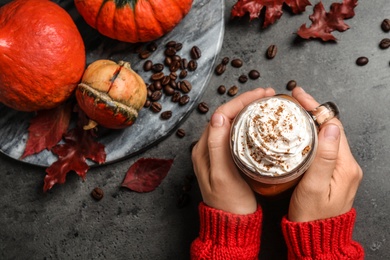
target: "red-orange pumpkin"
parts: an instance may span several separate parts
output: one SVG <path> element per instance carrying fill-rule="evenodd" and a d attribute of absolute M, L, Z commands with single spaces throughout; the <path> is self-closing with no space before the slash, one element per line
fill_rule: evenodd
<path fill-rule="evenodd" d="M 184 17 L 189 11 L 192 5 L 193 0 L 113 0 L 109 1 L 105 0 L 74 0 L 75 4 L 78 11 L 88 24 L 99 31 L 102 34 L 108 37 L 122 41 L 134 43 L 151 41 L 159 38 L 173 29 Z"/>

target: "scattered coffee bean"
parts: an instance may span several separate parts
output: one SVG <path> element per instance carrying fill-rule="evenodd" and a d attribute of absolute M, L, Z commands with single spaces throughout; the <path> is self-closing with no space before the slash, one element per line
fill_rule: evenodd
<path fill-rule="evenodd" d="M 191 49 L 190 54 L 191 58 L 195 60 L 199 59 L 201 56 L 201 50 L 198 48 L 200 47 L 194 46 Z"/>
<path fill-rule="evenodd" d="M 209 111 L 209 107 L 207 103 L 206 102 L 202 102 L 198 104 L 198 108 L 197 106 L 199 112 L 203 114 L 207 113 Z"/>
<path fill-rule="evenodd" d="M 160 63 L 155 63 L 157 64 L 153 64 L 152 67 L 153 72 L 159 72 L 163 71 L 164 67 L 164 65 Z"/>
<path fill-rule="evenodd" d="M 196 60 L 190 60 L 188 64 L 188 70 L 190 71 L 194 71 L 196 70 L 198 65 Z"/>
<path fill-rule="evenodd" d="M 286 86 L 287 90 L 292 91 L 297 85 L 296 81 L 294 80 L 290 80 L 287 84 Z"/>
<path fill-rule="evenodd" d="M 172 63 L 172 58 L 168 56 L 169 57 L 165 57 L 164 62 L 164 63 L 166 66 L 170 66 Z"/>
<path fill-rule="evenodd" d="M 366 65 L 369 61 L 370 60 L 366 57 L 362 56 L 358 58 L 357 57 L 356 63 L 358 66 L 362 66 Z"/>
<path fill-rule="evenodd" d="M 186 78 L 188 74 L 187 70 L 185 69 L 181 70 L 181 71 L 179 75 L 179 78 L 182 79 Z"/>
<path fill-rule="evenodd" d="M 179 70 L 181 65 L 180 66 L 180 61 L 175 60 L 174 59 L 169 67 L 170 72 L 175 72 Z"/>
<path fill-rule="evenodd" d="M 162 89 L 162 85 L 160 80 L 155 80 L 157 81 L 154 81 L 152 85 L 153 85 L 154 90 L 161 90 Z"/>
<path fill-rule="evenodd" d="M 170 72 L 169 76 L 171 79 L 173 81 L 177 79 L 177 73 L 175 72 Z"/>
<path fill-rule="evenodd" d="M 221 64 L 226 65 L 228 64 L 230 60 L 229 57 L 224 57 L 221 62 Z"/>
<path fill-rule="evenodd" d="M 168 85 L 170 83 L 171 79 L 169 75 L 166 75 L 166 77 L 165 75 L 161 81 L 161 84 L 164 86 Z"/>
<path fill-rule="evenodd" d="M 389 32 L 390 30 L 390 19 L 384 19 L 381 24 L 381 27 L 384 32 Z"/>
<path fill-rule="evenodd" d="M 149 108 L 151 104 L 151 101 L 150 100 L 146 100 L 144 104 L 145 109 L 146 108 Z"/>
<path fill-rule="evenodd" d="M 184 70 L 188 68 L 188 60 L 184 58 L 180 60 L 180 69 Z"/>
<path fill-rule="evenodd" d="M 172 40 L 168 42 L 167 42 L 165 47 L 167 48 L 171 47 L 175 47 L 177 43 L 175 43 L 177 42 Z"/>
<path fill-rule="evenodd" d="M 180 51 L 181 50 L 183 46 L 182 43 L 177 43 L 172 47 L 174 47 L 176 51 Z"/>
<path fill-rule="evenodd" d="M 243 64 L 242 60 L 240 59 L 234 59 L 231 61 L 231 65 L 236 68 L 240 68 Z"/>
<path fill-rule="evenodd" d="M 165 87 L 164 85 L 164 94 L 168 96 L 172 96 L 173 95 L 175 91 L 170 85 L 166 85 Z"/>
<path fill-rule="evenodd" d="M 185 105 L 189 102 L 190 98 L 188 95 L 184 95 L 180 97 L 179 101 L 179 105 Z"/>
<path fill-rule="evenodd" d="M 228 91 L 228 95 L 231 96 L 235 96 L 238 92 L 238 87 L 234 85 L 235 86 L 230 87 Z"/>
<path fill-rule="evenodd" d="M 151 110 L 155 113 L 159 113 L 162 109 L 162 105 L 160 103 L 156 102 L 152 102 L 151 106 L 150 107 Z"/>
<path fill-rule="evenodd" d="M 152 52 L 156 51 L 158 47 L 156 43 L 157 42 L 151 42 L 146 46 L 148 47 L 146 47 L 148 51 Z"/>
<path fill-rule="evenodd" d="M 184 93 L 189 93 L 191 91 L 192 87 L 191 83 L 187 80 L 184 80 L 180 82 L 179 87 L 180 85 L 180 90 Z"/>
<path fill-rule="evenodd" d="M 390 47 L 390 40 L 389 38 L 385 38 L 381 40 L 379 45 L 381 49 L 386 49 Z"/>
<path fill-rule="evenodd" d="M 270 45 L 267 49 L 266 55 L 268 59 L 272 59 L 276 56 L 277 52 L 277 46 L 275 45 Z"/>
<path fill-rule="evenodd" d="M 184 137 L 186 133 L 185 134 L 185 130 L 180 128 L 180 130 L 179 128 L 176 132 L 176 135 L 181 138 L 183 138 Z"/>
<path fill-rule="evenodd" d="M 179 102 L 181 97 L 181 93 L 179 91 L 175 91 L 172 96 L 171 101 L 175 103 Z"/>
<path fill-rule="evenodd" d="M 103 198 L 104 194 L 103 190 L 101 188 L 97 187 L 92 190 L 91 195 L 95 200 L 99 201 Z"/>
<path fill-rule="evenodd" d="M 260 73 L 256 70 L 251 70 L 248 74 L 249 78 L 254 80 L 259 78 L 260 77 Z"/>
<path fill-rule="evenodd" d="M 153 101 L 157 101 L 160 100 L 162 96 L 162 92 L 159 90 L 157 90 L 153 92 L 150 98 L 152 102 Z"/>
<path fill-rule="evenodd" d="M 165 56 L 169 56 L 171 57 L 175 55 L 176 55 L 176 49 L 173 47 L 168 47 L 165 51 L 165 53 L 164 51 Z"/>
<path fill-rule="evenodd" d="M 245 75 L 240 75 L 238 79 L 239 82 L 242 83 L 246 83 L 248 79 L 249 78 Z"/>
<path fill-rule="evenodd" d="M 146 60 L 143 66 L 144 71 L 150 71 L 152 69 L 153 63 L 151 60 L 147 60 L 147 62 Z"/>
<path fill-rule="evenodd" d="M 151 80 L 156 81 L 160 80 L 165 76 L 163 72 L 156 72 L 158 73 L 154 73 L 151 77 Z"/>
<path fill-rule="evenodd" d="M 144 50 L 139 53 L 139 58 L 142 59 L 146 59 L 150 57 L 151 53 L 151 52 L 147 50 Z"/>
<path fill-rule="evenodd" d="M 225 94 L 226 90 L 226 87 L 224 85 L 220 85 L 217 90 L 219 94 L 222 94 L 220 95 Z"/>
<path fill-rule="evenodd" d="M 215 69 L 215 74 L 217 75 L 221 75 L 225 72 L 226 68 L 226 67 L 225 65 L 221 63 L 222 64 L 218 64 Z"/>
<path fill-rule="evenodd" d="M 172 111 L 168 110 L 163 112 L 162 112 L 160 116 L 162 118 L 160 119 L 166 120 L 170 119 L 172 115 Z"/>

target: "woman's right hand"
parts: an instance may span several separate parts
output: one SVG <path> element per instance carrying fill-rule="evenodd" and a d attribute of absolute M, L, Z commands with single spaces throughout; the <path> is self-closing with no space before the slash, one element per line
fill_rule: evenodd
<path fill-rule="evenodd" d="M 295 222 L 304 222 L 328 218 L 338 216 L 351 210 L 355 196 L 363 174 L 360 167 L 354 158 L 351 152 L 341 123 L 338 119 L 334 118 L 323 124 L 319 132 L 319 141 L 316 156 L 312 164 L 305 174 L 300 182 L 295 189 L 291 198 L 288 215 L 289 220 Z M 298 87 L 293 90 L 293 95 L 301 104 L 306 110 L 310 111 L 319 106 L 318 102 L 301 88 Z"/>

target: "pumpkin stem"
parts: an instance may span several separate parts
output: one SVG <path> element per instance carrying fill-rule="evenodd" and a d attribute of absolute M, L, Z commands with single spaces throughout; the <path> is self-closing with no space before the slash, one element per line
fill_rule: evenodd
<path fill-rule="evenodd" d="M 89 119 L 88 124 L 83 126 L 83 130 L 90 130 L 96 127 L 98 124 L 96 121 Z"/>

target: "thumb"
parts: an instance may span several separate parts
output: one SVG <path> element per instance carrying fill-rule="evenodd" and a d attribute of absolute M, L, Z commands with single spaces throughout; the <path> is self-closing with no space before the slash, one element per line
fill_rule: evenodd
<path fill-rule="evenodd" d="M 234 164 L 231 158 L 229 138 L 230 134 L 230 121 L 224 114 L 217 111 L 212 116 L 210 122 L 208 144 L 211 168 L 212 167 L 214 166 L 219 168 L 218 171 L 214 171 L 211 169 L 211 172 L 216 173 L 226 173 L 231 171 Z"/>
<path fill-rule="evenodd" d="M 318 146 L 316 154 L 313 162 L 304 176 L 302 180 L 303 184 L 309 185 L 310 189 L 316 190 L 320 191 L 325 189 L 329 189 L 329 185 L 333 174 L 335 169 L 338 156 L 340 141 L 340 129 L 338 125 L 329 123 L 323 125 L 319 133 L 318 140 Z"/>

